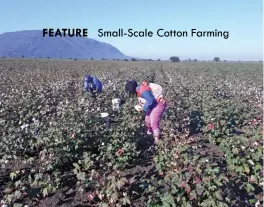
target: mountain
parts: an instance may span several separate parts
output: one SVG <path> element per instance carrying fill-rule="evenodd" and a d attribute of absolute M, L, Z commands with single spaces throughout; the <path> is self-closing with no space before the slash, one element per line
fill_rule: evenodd
<path fill-rule="evenodd" d="M 28 30 L 24 31 L 10 32 L 0 34 L 0 57 L 19 58 L 23 56 L 26 58 L 67 58 L 88 59 L 92 58 L 97 59 L 131 59 L 131 57 L 126 56 L 113 46 L 107 43 L 101 42 L 90 38 L 78 37 L 68 37 L 70 36 L 62 37 L 46 37 L 48 36 L 43 37 L 42 30 Z"/>

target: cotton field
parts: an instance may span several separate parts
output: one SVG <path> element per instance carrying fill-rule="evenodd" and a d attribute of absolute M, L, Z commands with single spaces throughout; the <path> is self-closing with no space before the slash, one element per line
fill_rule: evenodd
<path fill-rule="evenodd" d="M 0 198 L 2 206 L 100 206 L 105 207 L 126 206 L 149 207 L 190 206 L 222 207 L 239 206 L 263 206 L 263 200 L 263 81 L 262 63 L 228 63 L 182 62 L 178 63 L 137 61 L 97 61 L 2 59 L 0 63 L 0 182 Z M 162 137 L 158 145 L 153 144 L 153 137 L 147 134 L 144 122 L 144 113 L 135 110 L 137 99 L 125 93 L 125 82 L 132 78 L 139 82 L 146 79 L 163 87 L 167 108 L 161 122 Z M 104 85 L 103 92 L 96 98 L 90 97 L 83 89 L 83 79 L 86 74 L 91 74 L 99 78 Z"/>

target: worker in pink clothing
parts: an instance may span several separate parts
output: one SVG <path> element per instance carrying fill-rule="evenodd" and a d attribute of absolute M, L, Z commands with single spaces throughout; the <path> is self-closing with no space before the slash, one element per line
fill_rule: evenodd
<path fill-rule="evenodd" d="M 145 118 L 145 122 L 147 127 L 147 132 L 148 134 L 152 134 L 154 135 L 155 143 L 157 144 L 160 138 L 160 120 L 166 108 L 166 103 L 163 96 L 163 90 L 161 86 L 157 84 L 152 83 L 148 83 L 148 81 L 143 81 L 139 86 L 135 80 L 132 80 L 127 82 L 125 88 L 126 92 L 130 93 L 131 94 L 137 94 L 139 103 L 142 107 L 142 109 L 146 114 Z"/>

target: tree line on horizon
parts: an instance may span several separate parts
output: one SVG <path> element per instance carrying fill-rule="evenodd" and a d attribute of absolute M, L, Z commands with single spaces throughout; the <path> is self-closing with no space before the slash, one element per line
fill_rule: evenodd
<path fill-rule="evenodd" d="M 159 59 L 155 60 L 151 59 L 141 59 L 131 58 L 130 60 L 128 59 L 113 59 L 111 60 L 118 61 L 168 61 L 176 63 L 179 62 L 198 62 L 198 60 L 196 59 L 186 59 L 182 61 L 178 56 L 173 56 L 168 59 L 170 60 L 163 60 Z M 212 61 L 213 62 L 229 62 L 226 60 L 221 61 L 219 57 L 214 57 Z M 63 59 L 72 59 L 76 61 L 79 59 L 75 58 L 60 58 Z M 101 60 L 110 60 L 108 59 L 102 58 Z M 21 58 L 25 58 L 24 54 L 23 56 L 22 54 Z M 40 58 L 40 59 L 44 57 L 34 57 L 36 58 Z M 94 58 L 90 58 L 89 60 L 94 60 Z M 263 62 L 263 60 L 259 60 L 258 62 Z M 2 57 L 2 59 L 4 59 L 7 57 Z M 50 57 L 47 57 L 47 59 L 50 59 Z M 207 61 L 205 60 L 199 60 L 202 61 Z M 252 62 L 256 62 L 258 61 L 254 61 Z M 241 60 L 237 61 L 240 62 L 240 61 Z"/>

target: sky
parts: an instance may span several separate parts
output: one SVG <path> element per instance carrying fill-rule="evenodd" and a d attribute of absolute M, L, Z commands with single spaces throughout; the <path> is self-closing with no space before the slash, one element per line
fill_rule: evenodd
<path fill-rule="evenodd" d="M 263 60 L 263 4 L 262 0 L 223 0 L 219 1 L 205 0 L 135 0 L 131 1 L 123 0 L 76 0 L 72 1 L 68 0 L 47 0 L 43 1 L 29 0 L 1 0 L 0 13 L 0 34 L 7 32 L 26 30 L 41 30 L 44 28 L 68 28 L 72 29 L 81 28 L 87 28 L 89 37 L 96 40 L 109 43 L 117 48 L 126 55 L 135 57 L 157 59 L 168 59 L 172 56 L 177 56 L 181 59 L 189 58 L 202 60 L 211 60 L 216 56 L 223 60 Z M 126 30 L 130 29 L 137 30 L 149 30 L 153 32 L 153 37 L 98 37 L 98 29 L 115 31 L 120 28 Z M 191 29 L 202 31 L 229 31 L 229 36 L 228 40 L 221 37 L 191 37 Z M 188 37 L 158 37 L 156 33 L 158 29 L 182 31 L 188 31 Z"/>

